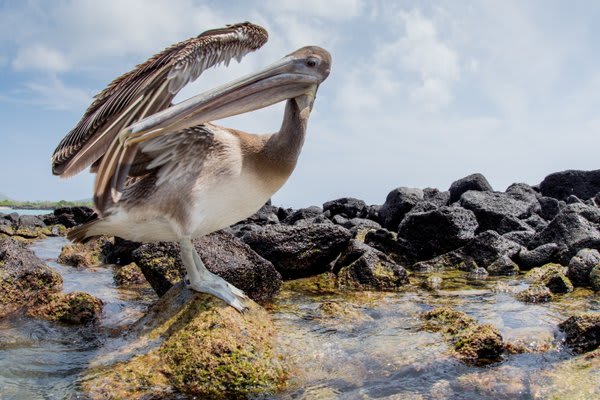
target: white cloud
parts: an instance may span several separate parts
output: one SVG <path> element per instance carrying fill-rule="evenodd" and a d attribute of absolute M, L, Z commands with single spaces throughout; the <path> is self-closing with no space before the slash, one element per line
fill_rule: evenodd
<path fill-rule="evenodd" d="M 70 66 L 68 61 L 65 56 L 60 51 L 46 46 L 42 44 L 36 44 L 19 49 L 16 58 L 13 60 L 12 65 L 16 70 L 37 69 L 53 72 L 63 72 L 68 70 Z"/>
<path fill-rule="evenodd" d="M 26 88 L 32 94 L 27 102 L 43 106 L 44 108 L 58 110 L 83 110 L 91 101 L 93 93 L 91 91 L 65 85 L 62 81 L 56 78 L 50 78 L 43 82 L 30 82 L 26 84 Z"/>
<path fill-rule="evenodd" d="M 316 17 L 334 20 L 345 20 L 360 16 L 364 8 L 364 4 L 363 0 L 330 0 L 326 1 L 318 0 L 304 0 L 300 1 L 294 0 L 270 0 L 266 2 L 267 9 L 275 13 L 291 13 L 298 17 Z"/>

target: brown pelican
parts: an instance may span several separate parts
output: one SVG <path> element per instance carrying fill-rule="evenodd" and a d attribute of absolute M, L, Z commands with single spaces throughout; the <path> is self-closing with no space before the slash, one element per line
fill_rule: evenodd
<path fill-rule="evenodd" d="M 197 78 L 206 68 L 241 57 L 263 45 L 267 39 L 267 31 L 247 22 L 205 32 L 196 37 L 171 46 L 112 82 L 94 100 L 79 123 L 59 144 L 52 157 L 53 174 L 69 177 L 90 165 L 97 174 L 94 189 L 94 201 L 99 217 L 69 232 L 68 238 L 81 242 L 98 235 L 117 236 L 136 241 L 179 241 L 187 276 L 186 282 L 191 289 L 217 296 L 241 312 L 247 298 L 242 291 L 207 270 L 192 244 L 192 239 L 226 227 L 253 214 L 282 186 L 294 169 L 304 141 L 308 120 L 319 84 L 330 74 L 331 56 L 326 50 L 314 46 L 299 49 L 263 70 L 174 105 L 170 101 L 185 84 Z M 268 106 L 285 100 L 286 104 L 281 130 L 273 134 L 257 135 L 215 125 L 211 121 Z"/>

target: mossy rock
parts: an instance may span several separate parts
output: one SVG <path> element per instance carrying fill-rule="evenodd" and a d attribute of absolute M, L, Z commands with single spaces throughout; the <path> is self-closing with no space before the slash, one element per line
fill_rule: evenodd
<path fill-rule="evenodd" d="M 241 399 L 276 392 L 285 380 L 284 368 L 274 350 L 275 332 L 269 317 L 264 309 L 251 301 L 246 312 L 240 313 L 213 296 L 191 292 L 179 284 L 167 292 L 132 329 L 129 334 L 131 341 L 123 348 L 116 351 L 115 363 L 90 371 L 90 378 L 84 380 L 83 388 L 87 396 L 93 399 L 111 399 L 174 398 L 178 394 L 204 399 Z M 140 355 L 139 347 L 147 347 L 147 343 L 155 343 L 153 347 Z M 132 356 L 126 361 L 122 361 L 123 353 Z"/>
<path fill-rule="evenodd" d="M 103 306 L 103 302 L 99 299 L 87 293 L 81 292 L 72 292 L 67 294 L 61 293 L 57 293 L 50 296 L 39 306 L 28 309 L 28 315 L 49 320 L 62 322 L 69 324 L 83 324 L 98 320 L 102 312 Z"/>
<path fill-rule="evenodd" d="M 95 266 L 101 263 L 101 257 L 102 247 L 106 240 L 107 239 L 99 238 L 83 244 L 80 243 L 70 244 L 63 247 L 57 261 L 62 264 L 73 266 L 78 268 Z"/>
<path fill-rule="evenodd" d="M 451 345 L 456 356 L 466 362 L 479 364 L 497 361 L 504 351 L 504 345 L 502 337 L 496 328 L 489 324 L 482 325 L 477 323 L 475 319 L 462 312 L 453 309 L 448 307 L 439 307 L 424 313 L 420 316 L 426 321 L 423 327 L 427 330 L 442 333 L 444 338 Z"/>
<path fill-rule="evenodd" d="M 549 288 L 544 285 L 535 284 L 520 292 L 519 292 L 514 296 L 520 301 L 530 303 L 541 303 L 548 302 L 552 300 L 552 293 Z"/>
<path fill-rule="evenodd" d="M 600 291 L 600 265 L 596 265 L 592 270 L 589 275 L 591 288 L 595 291 Z"/>
<path fill-rule="evenodd" d="M 124 266 L 114 265 L 114 281 L 117 286 L 134 286 L 141 285 L 147 283 L 147 282 L 140 268 L 133 262 Z"/>
<path fill-rule="evenodd" d="M 534 284 L 539 284 L 548 287 L 552 293 L 568 293 L 573 291 L 573 285 L 566 275 L 568 269 L 560 264 L 550 263 L 540 267 L 534 268 L 525 275 L 526 280 Z"/>
<path fill-rule="evenodd" d="M 559 324 L 559 328 L 565 333 L 566 338 L 565 342 L 574 352 L 579 353 L 587 352 L 597 349 L 600 345 L 600 313 L 583 313 L 572 317 L 571 317 Z"/>

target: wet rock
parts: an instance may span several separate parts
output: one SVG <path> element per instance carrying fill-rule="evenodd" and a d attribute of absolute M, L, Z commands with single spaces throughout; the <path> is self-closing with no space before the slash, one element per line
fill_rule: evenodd
<path fill-rule="evenodd" d="M 413 264 L 410 269 L 414 271 L 423 272 L 431 272 L 443 270 L 475 271 L 479 267 L 473 258 L 463 253 L 459 249 L 427 260 L 418 262 Z"/>
<path fill-rule="evenodd" d="M 595 196 L 600 190 L 600 170 L 585 171 L 579 170 L 567 170 L 547 175 L 540 184 L 540 190 L 543 196 L 547 196 L 555 198 L 559 200 L 566 200 L 571 194 L 581 199 L 586 200 Z"/>
<path fill-rule="evenodd" d="M 518 300 L 529 303 L 542 303 L 551 301 L 552 297 L 552 293 L 548 287 L 544 285 L 536 284 L 522 291 L 517 293 L 515 296 Z"/>
<path fill-rule="evenodd" d="M 347 288 L 365 290 L 373 290 L 392 291 L 397 290 L 409 282 L 406 270 L 401 266 L 395 263 L 383 253 L 364 244 L 353 239 L 347 248 L 335 264 L 335 269 L 337 272 L 338 285 L 343 288 Z"/>
<path fill-rule="evenodd" d="M 65 207 L 61 208 L 55 209 L 52 215 L 44 216 L 44 222 L 48 225 L 54 225 L 59 224 L 69 228 L 82 224 L 90 220 L 95 214 L 92 208 L 86 207 Z"/>
<path fill-rule="evenodd" d="M 418 260 L 426 260 L 455 249 L 465 244 L 470 240 L 474 238 L 477 227 L 477 223 L 473 213 L 460 207 L 450 207 L 446 206 L 432 211 L 419 213 L 409 213 L 399 226 L 398 236 L 409 242 L 411 247 L 415 249 L 415 255 Z"/>
<path fill-rule="evenodd" d="M 348 219 L 357 218 L 363 218 L 366 214 L 366 205 L 364 201 L 354 198 L 342 198 L 330 201 L 323 204 L 323 208 L 324 212 L 329 212 L 332 217 L 336 215 L 340 215 Z"/>
<path fill-rule="evenodd" d="M 511 260 L 508 256 L 504 255 L 496 260 L 492 263 L 486 268 L 488 272 L 491 276 L 498 276 L 515 275 L 519 273 L 519 268 L 517 264 Z"/>
<path fill-rule="evenodd" d="M 324 218 L 322 215 L 323 211 L 320 207 L 316 206 L 311 206 L 311 207 L 299 209 L 293 212 L 285 218 L 282 222 L 283 224 L 293 225 L 297 222 L 301 220 L 313 220 L 316 218 Z"/>
<path fill-rule="evenodd" d="M 569 262 L 567 275 L 571 281 L 576 286 L 590 286 L 590 273 L 595 266 L 600 264 L 600 252 L 595 249 L 580 249 L 577 253 Z"/>
<path fill-rule="evenodd" d="M 422 190 L 413 188 L 401 187 L 391 191 L 387 196 L 385 202 L 381 207 L 379 211 L 379 222 L 383 227 L 392 231 L 396 231 L 400 223 L 404 217 L 415 205 L 423 200 L 424 195 Z"/>
<path fill-rule="evenodd" d="M 61 276 L 48 267 L 22 243 L 10 238 L 0 239 L 0 318 L 15 312 L 22 308 L 39 302 L 53 293 L 59 292 L 62 287 L 62 280 Z"/>
<path fill-rule="evenodd" d="M 476 320 L 461 312 L 452 309 L 448 307 L 439 307 L 425 313 L 421 316 L 425 321 L 424 329 L 431 331 L 437 331 L 441 332 L 446 340 L 451 344 L 458 357 L 465 361 L 481 363 L 484 362 L 492 362 L 498 360 L 504 350 L 504 346 L 501 335 L 494 326 L 487 324 L 482 325 L 477 324 Z"/>
<path fill-rule="evenodd" d="M 424 287 L 429 290 L 436 291 L 440 289 L 443 282 L 443 278 L 437 275 L 429 275 L 423 284 Z"/>
<path fill-rule="evenodd" d="M 537 247 L 532 250 L 527 250 L 526 248 L 522 248 L 519 252 L 517 257 L 519 266 L 526 270 L 544 265 L 553 261 L 554 255 L 558 252 L 559 248 L 556 243 L 548 243 Z"/>
<path fill-rule="evenodd" d="M 231 234 L 219 231 L 195 240 L 194 245 L 207 269 L 223 278 L 246 293 L 251 298 L 257 300 L 265 300 L 271 297 L 278 291 L 281 284 L 281 277 L 272 264 L 258 255 L 249 247 Z M 159 296 L 164 295 L 173 285 L 181 280 L 185 272 L 180 256 L 179 244 L 174 243 L 161 242 L 144 244 L 133 253 L 134 262 L 139 266 L 147 280 Z"/>
<path fill-rule="evenodd" d="M 135 286 L 147 283 L 143 273 L 139 267 L 134 263 L 132 263 L 122 266 L 115 265 L 113 277 L 114 277 L 114 281 L 117 286 Z"/>
<path fill-rule="evenodd" d="M 281 225 L 266 227 L 259 231 L 250 232 L 242 237 L 243 241 L 264 258 L 272 262 L 284 279 L 292 279 L 314 275 L 327 271 L 331 262 L 335 260 L 347 245 L 351 237 L 350 231 L 337 225 L 329 224 L 302 224 L 293 226 Z"/>
<path fill-rule="evenodd" d="M 571 317 L 559 324 L 559 328 L 566 334 L 565 342 L 575 353 L 582 353 L 594 350 L 600 346 L 600 313 L 583 313 L 572 317 Z"/>
<path fill-rule="evenodd" d="M 493 191 L 492 187 L 487 180 L 483 175 L 479 173 L 475 173 L 467 176 L 456 181 L 452 183 L 449 189 L 450 196 L 449 199 L 449 203 L 453 203 L 458 201 L 462 195 L 464 193 L 470 190 L 477 191 Z"/>
<path fill-rule="evenodd" d="M 552 293 L 568 293 L 573 291 L 573 285 L 566 276 L 566 268 L 558 264 L 554 264 L 550 263 L 538 268 L 535 268 L 528 272 L 525 277 L 531 283 L 543 285 L 549 288 Z"/>
<path fill-rule="evenodd" d="M 275 331 L 265 310 L 252 302 L 245 313 L 241 313 L 212 296 L 188 291 L 180 283 L 162 297 L 136 325 L 127 333 L 126 344 L 112 353 L 104 356 L 102 364 L 90 371 L 89 376 L 82 379 L 82 388 L 87 399 L 123 399 L 175 398 L 230 399 L 255 398 L 275 392 L 285 378 L 285 372 L 280 360 L 274 350 Z"/>
<path fill-rule="evenodd" d="M 497 192 L 466 191 L 460 198 L 459 204 L 466 209 L 473 211 L 477 219 L 480 231 L 491 230 L 496 230 L 498 226 L 504 218 L 511 217 L 518 219 L 523 219 L 530 216 L 539 204 L 526 201 L 517 199 L 509 194 Z"/>
<path fill-rule="evenodd" d="M 13 236 L 26 239 L 31 239 L 42 238 L 46 236 L 53 236 L 62 233 L 62 230 L 57 227 L 48 227 L 41 218 L 37 216 L 29 215 L 20 216 L 16 213 L 12 213 L 10 214 L 0 216 L 0 235 Z"/>
<path fill-rule="evenodd" d="M 488 271 L 485 268 L 479 267 L 472 269 L 467 276 L 470 279 L 484 279 L 488 277 L 489 275 Z"/>
<path fill-rule="evenodd" d="M 465 399 L 483 399 L 506 400 L 530 398 L 527 396 L 529 387 L 528 374 L 524 369 L 509 365 L 502 365 L 494 368 L 476 370 L 473 372 L 465 373 L 458 377 L 457 381 L 460 386 L 457 391 L 461 396 L 445 398 L 448 399 L 462 398 Z"/>
<path fill-rule="evenodd" d="M 81 292 L 72 292 L 67 294 L 61 293 L 56 293 L 49 296 L 42 304 L 30 309 L 28 315 L 39 318 L 71 324 L 84 324 L 98 320 L 102 312 L 103 306 L 103 302 L 99 299 L 87 293 Z"/>
<path fill-rule="evenodd" d="M 547 221 L 551 221 L 560 211 L 561 208 L 558 200 L 551 197 L 543 196 L 538 199 L 541 207 L 539 214 L 541 217 Z"/>
<path fill-rule="evenodd" d="M 547 243 L 556 243 L 559 247 L 559 251 L 557 255 L 557 260 L 561 263 L 568 264 L 571 258 L 580 250 L 586 248 L 600 248 L 600 233 L 593 222 L 589 221 L 586 217 L 594 217 L 592 210 L 582 210 L 578 208 L 568 208 L 573 206 L 568 206 L 559 213 L 548 225 L 544 230 L 536 234 L 529 244 L 530 248 L 534 248 Z M 582 212 L 589 211 L 589 215 L 584 216 Z M 590 208 L 584 204 L 580 206 Z"/>
<path fill-rule="evenodd" d="M 101 255 L 106 238 L 97 238 L 99 239 L 94 239 L 84 244 L 81 243 L 69 244 L 63 247 L 57 261 L 62 264 L 73 266 L 79 268 L 95 266 L 101 263 Z"/>

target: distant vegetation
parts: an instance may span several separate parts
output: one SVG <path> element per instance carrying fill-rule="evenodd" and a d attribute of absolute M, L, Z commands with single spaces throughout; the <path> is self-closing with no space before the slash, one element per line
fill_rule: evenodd
<path fill-rule="evenodd" d="M 0 201 L 0 207 L 9 207 L 17 209 L 42 209 L 47 210 L 59 208 L 63 207 L 86 206 L 90 207 L 94 205 L 92 202 L 87 200 L 75 201 L 67 201 L 63 200 L 57 201 L 17 201 L 6 199 Z"/>

